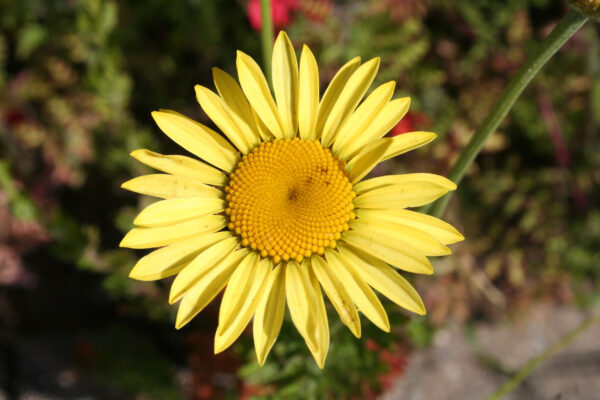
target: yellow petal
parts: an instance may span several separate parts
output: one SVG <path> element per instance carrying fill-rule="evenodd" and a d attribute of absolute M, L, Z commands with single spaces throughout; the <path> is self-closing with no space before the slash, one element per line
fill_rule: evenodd
<path fill-rule="evenodd" d="M 232 171 L 239 160 L 239 154 L 223 137 L 216 132 L 205 126 L 176 112 L 167 110 L 153 111 L 152 114 L 153 118 L 161 130 L 175 142 L 198 157 L 219 168 L 226 171 Z"/>
<path fill-rule="evenodd" d="M 285 283 L 285 273 L 281 264 L 272 270 L 267 278 L 265 285 L 261 290 L 261 298 L 257 307 L 253 325 L 253 334 L 256 354 L 259 365 L 263 365 L 265 360 L 273 345 L 280 331 L 283 320 L 285 309 L 285 296 L 286 292 Z"/>
<path fill-rule="evenodd" d="M 313 140 L 317 139 L 317 133 L 314 128 L 316 122 L 319 105 L 319 74 L 316 60 L 310 49 L 305 45 L 302 52 L 300 60 L 299 85 L 298 119 L 299 125 L 299 132 L 301 140 Z"/>
<path fill-rule="evenodd" d="M 432 236 L 437 240 L 446 245 L 458 242 L 464 240 L 464 236 L 451 225 L 437 218 L 424 214 L 413 211 L 400 209 L 396 210 L 374 210 L 360 209 L 355 212 L 359 215 L 364 215 L 374 219 L 389 221 L 411 227 L 427 233 Z"/>
<path fill-rule="evenodd" d="M 190 197 L 191 198 L 176 198 L 155 202 L 147 207 L 139 213 L 134 222 L 137 226 L 154 227 L 164 225 L 168 225 L 205 215 L 218 213 L 224 211 L 226 206 L 225 200 L 216 198 L 212 198 Z"/>
<path fill-rule="evenodd" d="M 356 110 L 344 123 L 340 128 L 339 133 L 336 138 L 332 148 L 334 154 L 340 154 L 344 146 L 348 143 L 357 140 L 363 133 L 370 124 L 379 114 L 385 105 L 390 99 L 393 94 L 395 87 L 395 82 L 391 81 L 384 84 L 375 89 Z"/>
<path fill-rule="evenodd" d="M 220 215 L 208 215 L 191 219 L 178 223 L 166 226 L 147 228 L 135 228 L 129 231 L 118 246 L 139 249 L 159 247 L 175 243 L 184 240 L 202 233 L 208 234 L 218 231 L 227 225 L 227 219 Z"/>
<path fill-rule="evenodd" d="M 324 127 L 321 142 L 324 147 L 331 146 L 338 133 L 340 127 L 346 119 L 350 117 L 352 113 L 370 86 L 379 68 L 380 59 L 377 57 L 360 66 L 352 75 L 343 89 L 331 110 Z"/>
<path fill-rule="evenodd" d="M 279 139 L 284 138 L 284 132 L 282 123 L 279 116 L 279 112 L 271 94 L 266 80 L 259 66 L 252 58 L 238 50 L 236 64 L 240 83 L 246 97 L 262 121 L 267 127 L 273 136 Z"/>
<path fill-rule="evenodd" d="M 330 335 L 326 309 L 318 278 L 312 273 L 310 273 L 310 281 L 316 297 L 317 308 L 315 309 L 316 313 L 313 318 L 316 320 L 316 334 L 317 348 L 315 352 L 311 351 L 312 354 L 319 368 L 323 369 L 330 342 Z M 310 270 L 310 264 L 306 258 L 302 265 L 306 270 Z"/>
<path fill-rule="evenodd" d="M 410 132 L 399 135 L 392 138 L 392 143 L 382 158 L 382 161 L 392 158 L 427 144 L 435 139 L 437 135 L 432 132 L 427 132 L 417 131 L 415 132 Z"/>
<path fill-rule="evenodd" d="M 221 69 L 214 67 L 213 70 L 213 79 L 218 93 L 231 110 L 248 125 L 255 137 L 258 137 L 258 131 L 252 110 L 241 88 L 235 79 L 230 75 Z"/>
<path fill-rule="evenodd" d="M 254 118 L 255 123 L 259 132 L 259 134 L 263 141 L 270 141 L 274 139 L 274 137 L 271 133 L 267 127 L 262 121 L 254 109 L 252 109 L 252 113 Z"/>
<path fill-rule="evenodd" d="M 387 133 L 399 122 L 409 109 L 410 105 L 410 98 L 406 97 L 393 100 L 386 104 L 380 112 L 364 130 L 362 134 L 358 136 L 352 141 L 347 142 L 345 146 L 341 150 L 339 156 L 342 159 L 349 159 L 354 156 L 365 146 L 379 138 L 383 137 Z"/>
<path fill-rule="evenodd" d="M 234 236 L 228 231 L 222 231 L 212 234 L 202 234 L 194 236 L 184 241 L 164 247 L 154 251 L 143 257 L 138 261 L 128 276 L 136 280 L 147 281 L 157 280 L 177 274 L 186 266 L 202 251 L 216 243 Z"/>
<path fill-rule="evenodd" d="M 287 34 L 281 30 L 274 44 L 272 59 L 272 77 L 273 87 L 284 135 L 286 138 L 294 138 L 298 129 L 298 117 L 297 113 L 298 107 L 298 65 L 295 52 Z"/>
<path fill-rule="evenodd" d="M 378 235 L 386 236 L 396 242 L 398 246 L 409 246 L 426 256 L 441 256 L 451 254 L 450 249 L 441 243 L 432 236 L 426 233 L 414 228 L 393 222 L 379 219 L 369 218 L 367 214 L 359 212 L 366 210 L 358 209 L 357 212 L 358 219 L 352 221 L 350 225 L 351 229 L 358 230 L 361 234 Z"/>
<path fill-rule="evenodd" d="M 332 269 L 337 274 L 339 279 L 343 284 L 353 301 L 361 312 L 378 327 L 386 332 L 389 332 L 390 326 L 387 315 L 381 303 L 375 294 L 359 275 L 358 275 L 354 266 L 355 260 L 344 254 L 335 250 L 326 249 L 325 254 L 327 261 L 332 264 Z"/>
<path fill-rule="evenodd" d="M 389 147 L 391 143 L 388 138 L 372 143 L 364 148 L 358 155 L 348 162 L 346 169 L 350 174 L 349 178 L 353 184 L 359 181 L 371 171 L 378 163 Z"/>
<path fill-rule="evenodd" d="M 133 151 L 130 155 L 134 158 L 146 165 L 166 173 L 193 179 L 205 184 L 224 186 L 227 182 L 227 176 L 217 169 L 198 160 L 189 157 L 178 155 L 164 155 L 143 149 Z"/>
<path fill-rule="evenodd" d="M 427 173 L 414 173 L 410 174 L 386 175 L 366 180 L 355 185 L 353 189 L 357 194 L 364 193 L 379 188 L 387 186 L 398 185 L 410 183 L 428 183 L 434 186 L 445 189 L 449 191 L 456 189 L 456 184 L 444 177 L 439 175 Z"/>
<path fill-rule="evenodd" d="M 257 144 L 260 140 L 258 134 L 255 135 L 252 130 L 244 120 L 236 115 L 219 96 L 207 88 L 196 84 L 195 89 L 198 102 L 202 108 L 209 117 L 221 130 L 229 139 L 243 154 L 247 154 L 253 146 Z"/>
<path fill-rule="evenodd" d="M 226 285 L 231 275 L 240 262 L 249 252 L 247 249 L 241 249 L 230 254 L 220 263 L 209 271 L 187 292 L 180 305 L 178 310 L 176 324 L 176 329 L 180 329 L 185 325 L 196 315 L 206 307 Z"/>
<path fill-rule="evenodd" d="M 160 198 L 193 197 L 205 197 L 218 198 L 225 196 L 219 189 L 203 184 L 196 180 L 180 176 L 176 176 L 167 174 L 151 174 L 134 178 L 122 184 L 121 188 L 134 192 Z"/>
<path fill-rule="evenodd" d="M 219 314 L 219 323 L 215 337 L 215 343 L 214 348 L 215 354 L 220 353 L 231 345 L 242 333 L 252 317 L 256 309 L 260 295 L 260 291 L 264 284 L 266 278 L 272 267 L 272 262 L 266 258 L 261 261 L 257 253 L 252 252 L 243 260 L 231 276 L 223 297 Z"/>
<path fill-rule="evenodd" d="M 385 235 L 376 235 L 370 232 L 366 232 L 355 230 L 344 232 L 342 236 L 343 241 L 380 259 L 397 268 L 405 270 L 409 272 L 424 274 L 433 274 L 433 268 L 425 256 L 417 251 L 413 248 L 397 241 L 392 237 Z"/>
<path fill-rule="evenodd" d="M 309 279 L 307 271 L 296 262 L 292 261 L 287 263 L 285 268 L 286 290 L 286 299 L 294 325 L 305 340 L 310 350 L 316 352 L 318 348 L 316 334 L 316 321 L 314 318 L 317 308 L 316 296 Z"/>
<path fill-rule="evenodd" d="M 377 188 L 358 195 L 353 201 L 354 205 L 358 208 L 391 209 L 397 209 L 409 207 L 417 207 L 432 202 L 447 193 L 448 189 L 436 185 L 430 182 L 409 182 L 398 184 Z"/>
<path fill-rule="evenodd" d="M 236 319 L 238 319 L 245 306 L 250 306 L 253 302 L 258 303 L 260 290 L 273 266 L 272 260 L 267 258 L 263 259 L 259 257 L 257 252 L 252 252 L 243 261 L 233 274 L 225 292 L 221 304 L 219 315 L 219 328 L 217 332 L 222 331 Z M 246 304 L 247 299 L 252 301 Z M 249 320 L 252 314 L 248 315 Z"/>
<path fill-rule="evenodd" d="M 201 253 L 184 268 L 176 277 L 172 284 L 168 301 L 172 304 L 180 299 L 191 287 L 220 263 L 239 246 L 240 241 L 238 237 L 231 237 L 220 242 L 216 243 Z"/>
<path fill-rule="evenodd" d="M 359 66 L 361 61 L 360 57 L 355 57 L 345 64 L 336 74 L 331 81 L 322 98 L 318 108 L 317 118 L 314 129 L 315 135 L 315 139 L 319 139 L 332 109 L 343 90 L 349 79 Z"/>
<path fill-rule="evenodd" d="M 399 274 L 392 268 L 384 262 L 366 253 L 348 247 L 342 243 L 340 244 L 339 251 L 344 254 L 352 253 L 356 262 L 356 271 L 364 280 L 368 284 L 376 290 L 403 308 L 421 315 L 425 315 L 425 307 L 420 297 L 414 288 Z"/>
<path fill-rule="evenodd" d="M 312 269 L 332 304 L 339 315 L 341 320 L 358 339 L 361 335 L 361 328 L 360 321 L 357 310 L 344 286 L 335 273 L 331 270 L 331 266 L 321 257 L 311 257 Z"/>

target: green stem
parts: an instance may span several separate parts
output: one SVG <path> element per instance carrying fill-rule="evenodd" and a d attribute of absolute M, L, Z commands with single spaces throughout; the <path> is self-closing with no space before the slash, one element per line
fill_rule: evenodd
<path fill-rule="evenodd" d="M 549 347 L 542 353 L 529 360 L 510 380 L 488 397 L 486 400 L 498 400 L 510 393 L 514 389 L 531 374 L 536 367 L 544 361 L 552 356 L 570 343 L 589 328 L 600 323 L 600 315 L 592 315 L 571 331 L 569 332 Z"/>
<path fill-rule="evenodd" d="M 271 4 L 271 0 L 260 0 L 261 12 L 261 38 L 263 58 L 264 70 L 268 81 L 271 81 L 271 62 L 272 56 L 273 36 L 274 38 Z"/>
<path fill-rule="evenodd" d="M 582 25 L 587 21 L 588 17 L 571 9 L 561 20 L 547 38 L 542 42 L 540 47 L 526 62 L 512 79 L 491 112 L 481 126 L 476 132 L 466 147 L 461 153 L 458 159 L 448 175 L 449 179 L 458 184 L 480 151 L 484 143 L 506 116 L 522 92 L 543 66 Z M 450 192 L 434 203 L 431 209 L 431 215 L 441 217 L 451 196 Z M 430 208 L 423 208 L 421 212 L 427 212 Z"/>

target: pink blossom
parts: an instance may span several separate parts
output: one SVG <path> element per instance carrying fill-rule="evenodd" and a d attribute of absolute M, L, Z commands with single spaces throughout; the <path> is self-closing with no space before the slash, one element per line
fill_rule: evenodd
<path fill-rule="evenodd" d="M 417 128 L 421 128 L 426 127 L 430 125 L 430 120 L 425 114 L 418 112 L 411 112 L 409 111 L 398 123 L 391 131 L 388 136 L 395 136 L 414 131 Z"/>
<path fill-rule="evenodd" d="M 284 28 L 292 23 L 292 11 L 296 9 L 297 5 L 297 0 L 272 0 L 271 3 L 272 18 L 275 31 Z M 249 0 L 247 7 L 247 13 L 251 25 L 256 31 L 260 31 L 262 26 L 260 0 Z"/>

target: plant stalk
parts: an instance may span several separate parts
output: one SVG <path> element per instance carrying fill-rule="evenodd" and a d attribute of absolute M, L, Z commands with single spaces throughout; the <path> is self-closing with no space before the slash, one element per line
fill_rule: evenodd
<path fill-rule="evenodd" d="M 564 43 L 584 25 L 588 18 L 577 11 L 571 9 L 561 20 L 546 39 L 542 42 L 538 50 L 529 58 L 512 79 L 482 125 L 475 133 L 469 143 L 462 151 L 457 161 L 448 174 L 448 178 L 457 184 L 461 181 L 465 173 L 481 150 L 482 146 L 503 120 L 523 91 L 548 60 L 562 47 Z M 430 214 L 437 217 L 442 217 L 452 193 L 448 193 L 433 204 L 420 210 L 425 213 L 431 210 Z"/>
<path fill-rule="evenodd" d="M 261 12 L 261 40 L 264 70 L 268 81 L 271 82 L 271 65 L 272 55 L 273 39 L 274 35 L 273 26 L 271 4 L 271 0 L 260 0 Z"/>
<path fill-rule="evenodd" d="M 592 315 L 585 320 L 574 329 L 563 336 L 549 347 L 542 353 L 532 358 L 510 379 L 502 386 L 488 397 L 485 400 L 499 400 L 511 392 L 531 374 L 539 364 L 546 360 L 562 349 L 584 332 L 595 325 L 600 323 L 600 315 Z"/>

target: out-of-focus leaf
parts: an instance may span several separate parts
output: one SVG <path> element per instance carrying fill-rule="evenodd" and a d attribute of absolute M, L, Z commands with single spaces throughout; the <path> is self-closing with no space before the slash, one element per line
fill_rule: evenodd
<path fill-rule="evenodd" d="M 30 23 L 24 27 L 20 32 L 17 45 L 17 54 L 20 58 L 25 59 L 29 57 L 37 48 L 43 44 L 47 37 L 47 33 L 46 29 L 42 26 L 34 23 Z"/>

